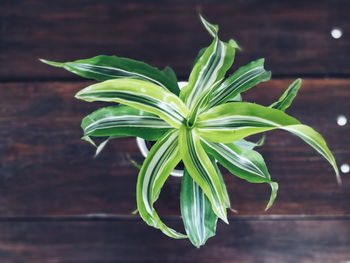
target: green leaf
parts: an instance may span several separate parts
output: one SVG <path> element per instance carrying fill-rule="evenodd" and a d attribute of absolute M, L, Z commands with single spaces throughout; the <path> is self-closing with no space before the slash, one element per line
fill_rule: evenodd
<path fill-rule="evenodd" d="M 242 94 L 239 94 L 237 95 L 231 99 L 226 102 L 242 102 L 243 100 L 242 96 L 240 95 Z"/>
<path fill-rule="evenodd" d="M 270 199 L 266 207 L 266 209 L 270 208 L 274 201 L 277 195 L 278 184 L 272 181 L 266 165 L 263 158 L 259 153 L 255 151 L 242 148 L 232 143 L 227 144 L 210 142 L 206 140 L 202 140 L 203 144 L 205 147 L 206 152 L 210 153 L 222 165 L 227 169 L 233 174 L 240 178 L 252 183 L 268 183 L 272 189 Z"/>
<path fill-rule="evenodd" d="M 217 37 L 218 32 L 219 28 L 218 25 L 216 25 L 212 24 L 205 19 L 202 15 L 199 15 L 200 18 L 202 23 L 205 27 L 208 32 L 213 38 Z"/>
<path fill-rule="evenodd" d="M 214 38 L 213 42 L 211 44 L 200 57 L 193 68 L 189 78 L 189 83 L 180 91 L 180 97 L 190 108 L 196 104 L 196 100 L 202 93 L 210 88 L 215 83 L 224 77 L 225 73 L 231 66 L 233 62 L 235 54 L 235 49 L 239 48 L 234 40 L 231 40 L 227 43 L 220 41 L 217 36 L 217 26 L 212 25 L 201 17 L 203 24 L 209 32 Z"/>
<path fill-rule="evenodd" d="M 172 127 L 166 122 L 155 115 L 124 105 L 113 106 L 105 107 L 95 111 L 84 118 L 81 125 L 85 136 L 117 136 L 121 137 L 126 136 L 133 136 L 140 137 L 146 140 L 157 140 Z"/>
<path fill-rule="evenodd" d="M 181 125 L 188 113 L 188 109 L 180 99 L 175 95 L 150 82 L 132 79 L 116 79 L 114 80 L 110 80 L 92 85 L 80 91 L 76 94 L 76 98 L 88 101 L 96 101 L 117 102 L 157 115 L 172 126 L 177 128 Z"/>
<path fill-rule="evenodd" d="M 191 242 L 198 248 L 203 245 L 211 237 L 215 235 L 216 229 L 217 220 L 218 218 L 211 208 L 211 203 L 197 183 L 194 181 L 185 168 L 181 184 L 180 202 L 181 210 L 181 214 L 184 224 L 187 235 Z"/>
<path fill-rule="evenodd" d="M 187 124 L 190 126 L 192 126 L 195 122 L 198 116 L 203 110 L 203 109 L 207 104 L 209 100 L 209 98 L 211 94 L 211 90 L 216 86 L 220 84 L 221 80 L 218 81 L 212 85 L 212 87 L 205 91 L 197 98 L 196 102 L 193 106 L 190 111 L 190 113 L 187 119 Z"/>
<path fill-rule="evenodd" d="M 269 107 L 277 109 L 284 111 L 290 106 L 297 95 L 298 92 L 301 86 L 302 81 L 299 77 L 299 79 L 296 79 L 288 88 L 277 101 L 270 105 Z"/>
<path fill-rule="evenodd" d="M 257 145 L 253 142 L 243 139 L 240 140 L 236 141 L 233 142 L 233 143 L 238 146 L 242 148 L 249 149 L 249 150 L 254 149 Z"/>
<path fill-rule="evenodd" d="M 167 133 L 160 139 L 157 142 L 151 149 L 143 164 L 138 176 L 137 185 L 137 208 L 142 219 L 149 225 L 159 229 L 165 234 L 173 238 L 185 238 L 185 235 L 177 232 L 164 224 L 159 217 L 153 206 L 158 197 L 162 187 L 163 186 L 171 171 L 174 169 L 181 159 L 179 154 L 178 139 L 178 131 L 172 130 Z"/>
<path fill-rule="evenodd" d="M 243 139 L 236 141 L 232 142 L 236 145 L 242 148 L 244 148 L 250 150 L 254 149 L 255 147 L 262 146 L 264 144 L 266 136 L 263 134 L 260 139 L 256 142 L 246 141 L 248 140 Z"/>
<path fill-rule="evenodd" d="M 180 91 L 178 84 L 178 82 L 177 77 L 175 72 L 171 67 L 167 66 L 162 71 L 163 74 L 168 77 L 167 78 L 169 83 L 168 85 L 175 88 L 169 89 L 169 90 L 173 92 L 175 95 L 179 95 Z"/>
<path fill-rule="evenodd" d="M 208 156 L 211 161 L 212 165 L 213 165 L 220 180 L 222 187 L 223 193 L 224 191 L 225 203 L 225 207 L 227 208 L 231 208 L 230 198 L 229 197 L 226 185 L 224 181 L 224 179 L 220 170 L 217 164 L 217 160 L 213 157 L 210 155 L 208 155 Z"/>
<path fill-rule="evenodd" d="M 336 161 L 332 153 L 329 149 L 326 142 L 320 134 L 310 127 L 309 126 L 300 124 L 301 125 L 292 125 L 284 127 L 281 127 L 281 129 L 288 131 L 302 139 L 319 153 L 331 164 L 336 174 L 336 177 L 339 184 L 341 183 L 341 178 L 339 174 L 339 171 L 337 166 Z"/>
<path fill-rule="evenodd" d="M 294 118 L 279 110 L 274 109 L 250 103 L 241 103 L 237 102 L 224 104 L 211 109 L 200 115 L 200 121 L 194 126 L 198 128 L 198 133 L 205 139 L 216 142 L 226 143 L 242 139 L 247 136 L 266 131 L 276 129 L 282 129 L 290 132 L 302 139 L 327 159 L 334 169 L 337 177 L 338 182 L 340 182 L 339 172 L 333 155 L 321 135 L 310 127 L 302 124 Z"/>
<path fill-rule="evenodd" d="M 233 103 L 228 103 L 217 106 L 203 113 L 199 116 L 199 120 L 195 125 L 198 129 L 199 134 L 204 138 L 213 141 L 227 143 L 239 140 L 251 135 L 288 125 L 300 124 L 300 122 L 294 118 L 281 111 L 255 104 L 243 102 L 235 102 Z"/>
<path fill-rule="evenodd" d="M 199 185 L 210 201 L 215 214 L 225 222 L 229 222 L 227 220 L 226 212 L 228 196 L 224 186 L 217 172 L 211 162 L 208 156 L 201 145 L 200 138 L 194 129 L 188 129 L 183 126 L 180 128 L 179 139 L 179 146 L 181 157 L 187 170 L 195 182 Z"/>
<path fill-rule="evenodd" d="M 42 59 L 40 61 L 49 65 L 63 68 L 82 77 L 99 81 L 111 80 L 109 79 L 127 78 L 138 79 L 152 82 L 164 88 L 169 90 L 175 94 L 178 95 L 180 91 L 176 83 L 174 82 L 173 77 L 169 77 L 168 72 L 162 72 L 158 69 L 143 62 L 127 58 L 112 56 L 101 55 L 87 59 L 83 59 L 70 62 L 55 62 Z"/>
<path fill-rule="evenodd" d="M 81 139 L 87 142 L 93 146 L 97 148 L 98 147 L 94 141 L 88 136 L 83 136 Z"/>
<path fill-rule="evenodd" d="M 100 154 L 108 143 L 108 142 L 113 138 L 109 137 L 108 138 L 98 145 L 96 149 L 95 156 L 96 157 Z"/>
<path fill-rule="evenodd" d="M 205 48 L 201 48 L 198 52 L 196 58 L 195 56 L 193 67 L 196 63 L 204 53 L 207 48 L 208 47 L 203 47 Z"/>
<path fill-rule="evenodd" d="M 241 67 L 237 70 L 225 80 L 222 84 L 212 91 L 211 99 L 208 105 L 208 109 L 209 108 L 222 104 L 229 101 L 237 96 L 241 93 L 253 87 L 262 82 L 267 81 L 271 78 L 271 72 L 264 69 L 264 59 L 258 59 L 258 60 L 251 62 L 246 65 Z"/>

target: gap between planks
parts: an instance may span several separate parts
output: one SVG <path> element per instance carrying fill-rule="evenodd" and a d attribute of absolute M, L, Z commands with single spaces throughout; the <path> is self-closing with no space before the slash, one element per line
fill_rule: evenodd
<path fill-rule="evenodd" d="M 271 79 L 291 79 L 295 78 L 312 79 L 350 79 L 350 74 L 334 73 L 325 74 L 311 73 L 304 74 L 302 73 L 294 73 L 292 74 L 273 74 Z M 31 82 L 87 82 L 93 80 L 77 77 L 45 77 L 41 78 L 0 78 L 0 83 L 10 83 Z M 180 75 L 176 77 L 178 77 L 179 81 L 187 80 L 187 76 Z"/>
<path fill-rule="evenodd" d="M 71 216 L 51 216 L 19 217 L 4 217 L 0 218 L 0 223 L 5 222 L 80 222 L 99 221 L 103 222 L 128 221 L 137 221 L 142 219 L 138 216 L 130 215 L 103 214 L 102 214 L 69 215 Z M 344 215 L 261 215 L 241 216 L 237 216 L 229 218 L 229 222 L 246 221 L 329 221 L 346 220 L 350 220 L 350 214 L 346 214 Z M 180 216 L 167 216 L 162 218 L 166 221 L 177 221 L 181 220 Z"/>

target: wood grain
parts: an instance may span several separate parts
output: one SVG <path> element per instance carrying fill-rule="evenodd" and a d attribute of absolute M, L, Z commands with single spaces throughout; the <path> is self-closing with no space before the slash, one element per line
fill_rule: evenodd
<path fill-rule="evenodd" d="M 210 38 L 200 24 L 197 13 L 201 12 L 212 21 L 220 25 L 220 34 L 223 39 L 235 38 L 244 50 L 237 55 L 238 66 L 261 57 L 267 58 L 267 65 L 275 74 L 330 75 L 349 75 L 350 71 L 349 55 L 350 37 L 350 2 L 345 0 L 296 1 L 262 0 L 236 1 L 219 0 L 173 1 L 107 0 L 102 2 L 95 0 L 71 0 L 51 1 L 29 0 L 24 1 L 14 0 L 1 0 L 0 5 L 0 64 L 5 66 L 0 67 L 0 79 L 30 79 L 71 78 L 70 74 L 39 63 L 38 58 L 44 58 L 60 61 L 64 61 L 90 57 L 100 54 L 117 55 L 143 60 L 157 67 L 173 66 L 181 78 L 188 75 L 194 58 L 199 49 L 209 44 Z M 335 27 L 341 28 L 344 33 L 342 38 L 336 40 L 331 37 L 330 32 Z"/>
<path fill-rule="evenodd" d="M 65 216 L 95 214 L 129 215 L 135 208 L 135 187 L 137 171 L 130 163 L 128 155 L 139 162 L 143 161 L 133 138 L 114 140 L 97 159 L 93 158 L 94 148 L 81 140 L 80 119 L 85 115 L 104 104 L 81 102 L 73 98 L 73 94 L 90 82 L 47 82 L 13 83 L 0 83 L 2 98 L 0 110 L 0 160 L 0 217 L 20 217 Z M 268 136 L 266 145 L 260 149 L 266 160 L 273 178 L 280 183 L 280 191 L 275 205 L 268 213 L 263 212 L 269 193 L 268 186 L 261 184 L 250 184 L 224 172 L 233 207 L 239 211 L 239 215 L 303 214 L 314 215 L 322 215 L 329 214 L 342 215 L 350 213 L 350 182 L 348 173 L 343 176 L 343 186 L 337 186 L 331 167 L 313 150 L 297 138 L 282 132 L 274 131 Z M 349 79 L 306 79 L 298 98 L 288 112 L 303 122 L 312 126 L 324 135 L 340 164 L 349 162 L 349 150 L 350 144 L 349 125 L 341 127 L 336 124 L 337 115 L 350 116 L 349 104 L 350 98 Z M 276 99 L 292 80 L 286 79 L 272 81 L 251 90 L 244 96 L 247 100 L 267 105 Z M 157 205 L 162 216 L 178 215 L 179 187 L 180 179 L 171 177 L 165 186 Z"/>
<path fill-rule="evenodd" d="M 313 262 L 322 263 L 347 262 L 350 258 L 350 220 L 330 220 L 231 220 L 229 225 L 219 224 L 217 236 L 209 240 L 206 246 L 199 249 L 192 247 L 187 240 L 175 240 L 167 238 L 160 231 L 148 227 L 138 220 L 96 221 L 75 222 L 71 221 L 64 222 L 57 221 L 0 222 L 0 259 L 2 263 L 27 262 L 45 263 L 49 262 L 58 263 L 125 263 L 137 262 L 188 263 L 192 262 L 211 263 L 309 263 Z M 180 227 L 180 221 L 165 221 L 176 227 Z"/>

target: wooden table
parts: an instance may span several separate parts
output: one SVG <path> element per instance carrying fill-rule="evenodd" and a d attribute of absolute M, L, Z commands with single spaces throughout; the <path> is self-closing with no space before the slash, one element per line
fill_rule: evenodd
<path fill-rule="evenodd" d="M 210 38 L 201 25 L 197 15 L 199 10 L 211 21 L 220 25 L 220 36 L 224 39 L 235 38 L 244 50 L 237 54 L 234 69 L 254 59 L 265 57 L 267 68 L 273 70 L 273 80 L 255 88 L 244 95 L 245 99 L 269 106 L 296 77 L 304 77 L 304 82 L 299 96 L 288 112 L 324 135 L 335 155 L 339 165 L 350 163 L 350 124 L 339 126 L 336 119 L 342 114 L 350 120 L 350 2 L 345 0 L 291 1 L 235 0 L 162 1 L 76 0 L 45 1 L 35 0 L 0 0 L 0 263 L 90 263 L 133 262 L 220 262 L 306 263 L 313 262 L 350 263 L 350 173 L 343 173 L 343 186 L 338 186 L 330 166 L 317 153 L 295 137 L 280 131 L 271 132 L 260 151 L 265 157 L 273 178 L 281 184 L 277 203 L 267 212 L 263 212 L 269 193 L 268 186 L 261 184 L 249 184 L 225 172 L 225 177 L 233 206 L 239 213 L 230 215 L 230 226 L 219 223 L 217 236 L 209 240 L 206 246 L 197 250 L 188 241 L 169 239 L 156 230 L 149 227 L 131 212 L 135 209 L 135 185 L 137 172 L 128 159 L 143 160 L 132 138 L 114 140 L 97 159 L 93 159 L 94 149 L 81 140 L 80 119 L 101 105 L 77 101 L 72 97 L 76 92 L 90 83 L 59 69 L 52 68 L 38 62 L 38 58 L 65 61 L 102 54 L 123 56 L 143 60 L 160 68 L 170 65 L 177 71 L 179 79 L 186 80 L 194 58 L 199 48 L 209 44 Z M 170 178 L 166 184 L 157 205 L 160 214 L 169 225 L 182 228 L 179 216 L 179 178 Z M 339 27 L 344 34 L 338 39 L 332 38 L 331 31 Z"/>

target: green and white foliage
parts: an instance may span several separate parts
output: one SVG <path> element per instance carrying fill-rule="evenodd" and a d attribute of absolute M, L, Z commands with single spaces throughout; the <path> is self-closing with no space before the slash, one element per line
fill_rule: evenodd
<path fill-rule="evenodd" d="M 97 149 L 98 154 L 110 139 L 128 136 L 135 136 L 156 141 L 144 162 L 138 175 L 136 192 L 138 213 L 147 224 L 160 230 L 165 234 L 173 238 L 187 238 L 198 248 L 215 234 L 218 218 L 228 223 L 227 212 L 230 207 L 229 196 L 222 176 L 218 166 L 223 166 L 235 176 L 252 183 L 267 183 L 271 188 L 271 194 L 266 209 L 270 208 L 277 196 L 278 184 L 272 179 L 263 158 L 254 148 L 263 144 L 265 132 L 276 129 L 281 129 L 299 137 L 324 157 L 334 169 L 339 183 L 340 179 L 335 160 L 325 141 L 319 133 L 284 112 L 291 104 L 296 96 L 301 84 L 300 78 L 292 83 L 279 99 L 268 107 L 242 101 L 241 93 L 271 78 L 271 72 L 264 69 L 264 59 L 259 59 L 239 68 L 225 79 L 227 72 L 232 66 L 236 51 L 239 47 L 234 40 L 222 41 L 218 35 L 219 27 L 200 17 L 213 42 L 199 52 L 188 80 L 188 84 L 180 92 L 174 71 L 169 67 L 161 70 L 139 61 L 112 56 L 103 56 L 63 63 L 41 60 L 50 65 L 63 68 L 81 76 L 98 82 L 79 91 L 76 95 L 77 99 L 91 102 L 100 101 L 112 103 L 114 105 L 98 109 L 84 118 L 81 125 L 84 133 L 83 139 L 93 144 L 93 137 L 108 137 Z M 186 233 L 181 233 L 169 227 L 162 221 L 154 207 L 162 188 L 170 173 L 182 161 L 185 167 L 184 175 L 181 182 L 180 207 Z M 258 143 L 248 142 L 245 137 L 259 133 L 264 136 Z"/>

